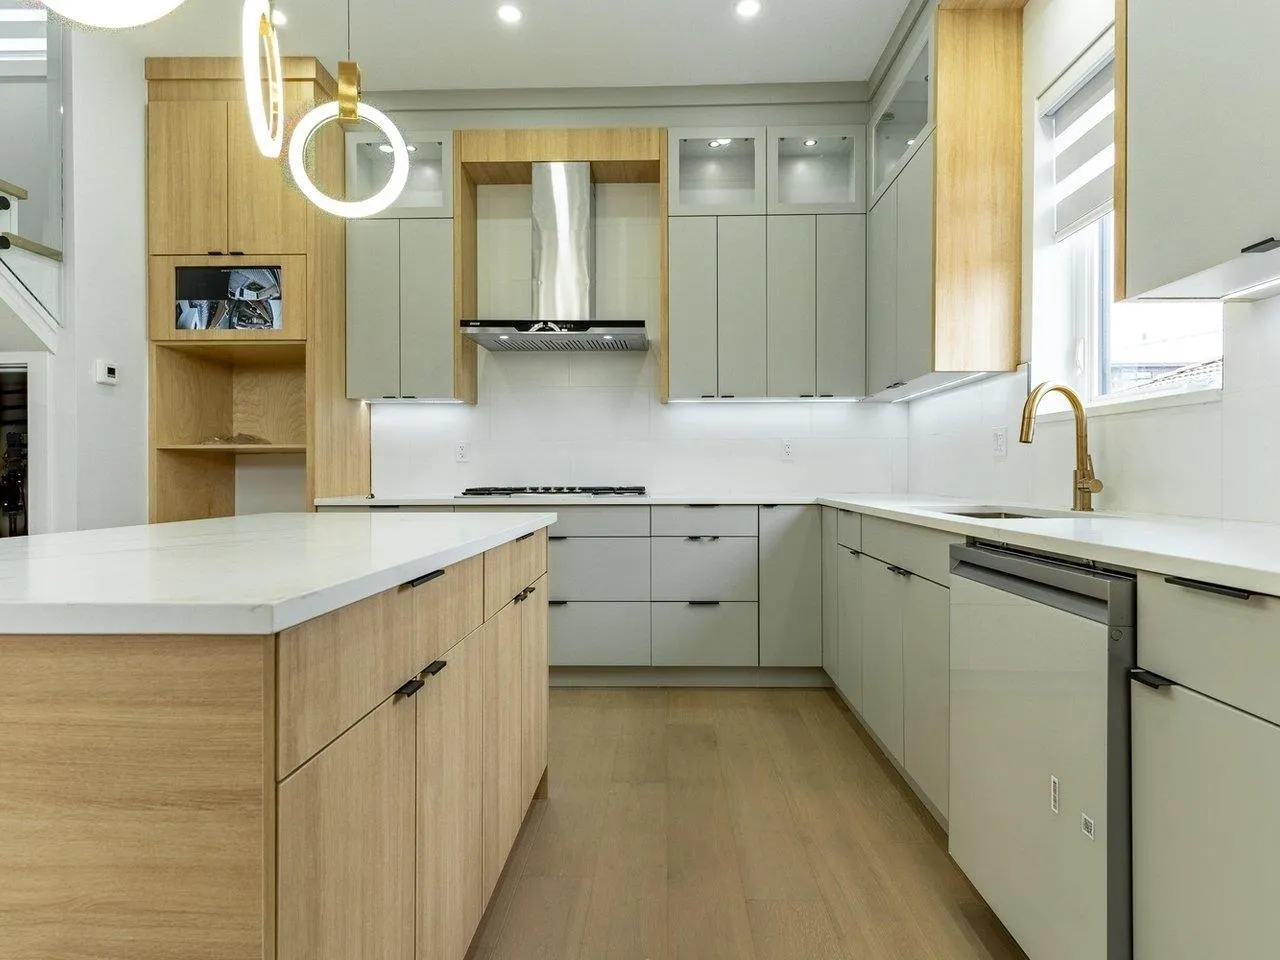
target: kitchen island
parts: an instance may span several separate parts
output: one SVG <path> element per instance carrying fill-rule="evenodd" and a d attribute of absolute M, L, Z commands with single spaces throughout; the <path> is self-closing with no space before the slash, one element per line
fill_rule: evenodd
<path fill-rule="evenodd" d="M 266 958 L 320 960 L 365 956 L 462 958 L 536 793 L 545 788 L 547 687 L 546 532 L 554 513 L 496 515 L 267 515 L 44 536 L 0 543 L 0 937 L 5 955 L 28 958 Z"/>

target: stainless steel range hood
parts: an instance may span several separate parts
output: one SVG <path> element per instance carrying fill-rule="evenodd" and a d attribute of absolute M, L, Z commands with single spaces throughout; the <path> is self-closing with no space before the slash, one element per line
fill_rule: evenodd
<path fill-rule="evenodd" d="M 532 226 L 533 232 L 531 317 L 527 320 L 463 319 L 462 333 L 490 351 L 613 351 L 648 350 L 648 341 L 643 320 L 596 322 L 594 316 L 594 275 L 595 261 L 594 196 L 590 162 L 549 162 L 532 164 Z"/>

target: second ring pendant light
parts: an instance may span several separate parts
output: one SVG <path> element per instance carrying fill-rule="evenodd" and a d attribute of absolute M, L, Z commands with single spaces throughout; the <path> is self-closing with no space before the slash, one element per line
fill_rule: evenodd
<path fill-rule="evenodd" d="M 343 218 L 353 219 L 371 216 L 389 207 L 402 193 L 407 183 L 410 163 L 407 144 L 395 125 L 384 113 L 360 101 L 360 71 L 357 63 L 350 58 L 350 0 L 348 0 L 348 60 L 339 62 L 338 81 L 338 100 L 317 106 L 300 119 L 291 136 L 288 155 L 289 166 L 297 186 L 310 201 L 322 210 Z M 335 120 L 346 124 L 362 119 L 377 126 L 392 147 L 392 171 L 387 184 L 370 198 L 357 201 L 340 200 L 327 195 L 315 185 L 306 169 L 306 148 L 310 139 L 319 129 Z"/>

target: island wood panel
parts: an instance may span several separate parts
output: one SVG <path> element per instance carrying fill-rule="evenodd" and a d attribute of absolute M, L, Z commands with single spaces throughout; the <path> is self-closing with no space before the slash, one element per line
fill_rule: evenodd
<path fill-rule="evenodd" d="M 484 601 L 485 619 L 491 617 L 515 598 L 518 593 L 538 579 L 547 570 L 547 532 L 545 528 L 487 552 L 484 556 Z"/>
<path fill-rule="evenodd" d="M 278 639 L 278 776 L 285 777 L 372 710 L 423 668 L 414 655 L 412 600 L 408 591 L 397 587 L 281 632 Z"/>
<path fill-rule="evenodd" d="M 569 161 L 660 161 L 664 137 L 660 128 L 545 128 L 534 129 L 462 130 L 455 135 L 455 158 L 458 163 Z"/>
<path fill-rule="evenodd" d="M 1022 259 L 1022 14 L 1020 9 L 940 9 L 936 19 L 937 42 L 935 264 L 935 371 L 1013 371 L 1021 359 Z"/>
<path fill-rule="evenodd" d="M 509 603 L 498 614 L 487 621 L 480 639 L 484 654 L 482 830 L 483 840 L 482 870 L 484 901 L 489 902 L 520 828 L 523 810 L 522 791 L 522 618 L 519 604 Z"/>
<path fill-rule="evenodd" d="M 357 957 L 384 960 L 414 960 L 415 934 L 416 743 L 417 717 L 414 698 L 396 696 L 387 700 L 278 787 L 279 960 L 352 960 Z"/>
<path fill-rule="evenodd" d="M 522 676 L 523 698 L 522 733 L 522 809 L 532 800 L 547 769 L 548 759 L 548 714 L 549 696 L 548 577 L 544 574 L 532 587 L 532 593 L 519 605 L 522 622 Z"/>
<path fill-rule="evenodd" d="M 274 637 L 7 636 L 0 643 L 0 771 L 0 860 L 5 874 L 0 892 L 0 955 L 28 960 L 172 960 L 175 956 L 226 960 L 275 956 L 273 687 Z"/>
<path fill-rule="evenodd" d="M 484 765 L 483 742 L 486 628 L 480 628 L 442 654 L 448 666 L 430 678 L 417 696 L 418 722 L 418 829 L 417 844 L 418 960 L 463 960 L 484 911 L 482 815 L 481 799 Z"/>
<path fill-rule="evenodd" d="M 147 107 L 148 205 L 147 203 L 148 252 L 163 254 L 192 254 L 228 250 L 228 104 L 224 102 L 186 103 L 151 102 Z"/>
<path fill-rule="evenodd" d="M 476 556 L 446 568 L 443 576 L 409 590 L 413 605 L 412 655 L 421 670 L 435 661 L 467 635 L 480 626 L 484 619 L 483 589 L 484 585 L 484 556 Z"/>
<path fill-rule="evenodd" d="M 280 255 L 265 254 L 254 256 L 153 256 L 149 258 L 148 271 L 150 336 L 153 341 L 240 341 L 305 340 L 308 334 L 308 257 L 300 255 Z M 177 269 L 187 267 L 209 267 L 228 268 L 237 266 L 262 267 L 279 267 L 281 271 L 282 328 L 278 330 L 175 330 L 175 313 Z"/>

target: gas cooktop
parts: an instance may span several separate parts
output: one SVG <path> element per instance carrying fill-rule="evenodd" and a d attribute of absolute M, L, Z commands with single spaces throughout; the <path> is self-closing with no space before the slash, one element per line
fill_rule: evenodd
<path fill-rule="evenodd" d="M 525 486 L 499 487 L 470 487 L 463 491 L 462 496 L 469 497 L 530 496 L 545 495 L 572 496 L 644 496 L 647 492 L 645 486 Z"/>

